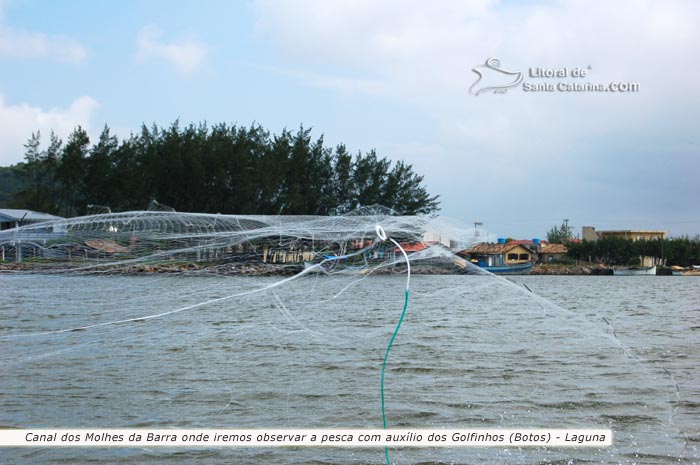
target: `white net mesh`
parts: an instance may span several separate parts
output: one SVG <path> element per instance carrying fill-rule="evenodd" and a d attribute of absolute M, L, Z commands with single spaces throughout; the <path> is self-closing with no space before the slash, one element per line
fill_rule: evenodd
<path fill-rule="evenodd" d="M 413 273 L 408 311 L 386 362 L 385 394 L 387 423 L 390 428 L 612 428 L 616 433 L 613 447 L 597 449 L 515 448 L 396 448 L 390 451 L 393 463 L 565 463 L 569 460 L 624 463 L 682 458 L 687 444 L 676 423 L 677 385 L 658 365 L 646 361 L 627 348 L 598 309 L 566 310 L 511 281 L 487 273 L 452 252 L 473 245 L 479 232 L 443 218 L 393 216 L 383 209 L 367 209 L 343 217 L 290 217 L 188 214 L 164 211 L 109 213 L 29 226 L 1 233 L 6 254 L 22 262 L 0 277 L 9 294 L 0 316 L 1 425 L 10 427 L 325 428 L 380 428 L 383 423 L 380 390 L 382 361 L 404 305 L 407 264 L 398 246 L 377 235 L 377 224 L 407 252 Z M 102 450 L 90 454 L 143 463 L 167 455 L 169 463 L 230 463 L 383 463 L 385 453 L 377 449 L 284 448 L 180 451 Z M 31 452 L 41 459 L 74 460 L 81 452 L 55 449 Z"/>

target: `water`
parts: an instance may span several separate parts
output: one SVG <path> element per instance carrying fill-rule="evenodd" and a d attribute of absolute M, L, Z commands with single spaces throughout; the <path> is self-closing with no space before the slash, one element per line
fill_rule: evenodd
<path fill-rule="evenodd" d="M 266 291 L 226 298 L 272 285 L 279 279 L 190 276 L 47 276 L 0 275 L 4 295 L 0 307 L 0 426 L 18 428 L 379 428 L 382 424 L 379 385 L 382 357 L 402 309 L 404 277 L 306 277 Z M 689 277 L 578 277 L 534 276 L 503 278 L 479 276 L 416 276 L 412 281 L 411 304 L 387 365 L 386 391 L 388 426 L 409 428 L 612 428 L 614 446 L 600 449 L 524 448 L 392 449 L 392 461 L 398 464 L 471 463 L 610 463 L 641 464 L 698 463 L 700 434 L 700 280 Z M 383 449 L 338 449 L 313 447 L 269 449 L 75 448 L 0 449 L 0 463 L 68 463 L 347 464 L 384 463 Z M 160 318 L 143 317 L 176 310 Z"/>

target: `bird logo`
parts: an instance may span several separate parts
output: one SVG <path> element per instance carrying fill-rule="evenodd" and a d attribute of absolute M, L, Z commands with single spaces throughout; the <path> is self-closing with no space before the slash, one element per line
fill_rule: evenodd
<path fill-rule="evenodd" d="M 477 80 L 473 83 L 469 90 L 470 94 L 477 96 L 483 93 L 490 92 L 502 94 L 507 92 L 511 88 L 520 84 L 523 79 L 522 73 L 518 72 L 513 72 L 502 69 L 500 61 L 496 58 L 488 58 L 484 65 L 480 65 L 472 69 L 478 76 Z"/>

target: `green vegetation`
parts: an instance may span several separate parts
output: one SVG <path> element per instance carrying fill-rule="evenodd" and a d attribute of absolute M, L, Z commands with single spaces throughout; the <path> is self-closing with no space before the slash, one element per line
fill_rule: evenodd
<path fill-rule="evenodd" d="M 644 256 L 656 257 L 662 260 L 662 263 L 669 265 L 687 266 L 700 264 L 700 235 L 693 238 L 685 237 L 661 240 L 633 241 L 621 238 L 613 237 L 604 238 L 594 241 L 583 241 L 579 243 L 567 243 L 568 256 L 577 260 L 587 262 L 600 262 L 610 265 L 634 265 L 639 264 L 639 257 Z"/>
<path fill-rule="evenodd" d="M 10 167 L 0 167 L 0 208 L 12 208 L 13 206 L 12 199 L 14 194 L 24 189 L 25 188 L 24 181 L 22 174 L 24 163 L 20 163 Z"/>
<path fill-rule="evenodd" d="M 379 158 L 374 150 L 364 154 L 351 155 L 343 144 L 333 149 L 324 147 L 322 137 L 312 141 L 309 129 L 300 128 L 295 134 L 285 130 L 280 135 L 272 135 L 257 124 L 247 128 L 220 124 L 210 128 L 205 124 L 180 128 L 177 121 L 168 128 L 142 126 L 141 132 L 119 142 L 106 125 L 98 142 L 91 146 L 87 133 L 79 126 L 73 131 L 65 144 L 52 133 L 46 150 L 40 150 L 40 134 L 33 134 L 25 146 L 25 163 L 0 170 L 0 176 L 10 176 L 12 183 L 2 183 L 5 201 L 11 191 L 13 206 L 66 216 L 82 215 L 95 210 L 94 206 L 107 206 L 114 211 L 142 210 L 154 199 L 181 211 L 247 214 L 326 215 L 343 214 L 361 206 L 382 205 L 406 215 L 434 213 L 439 207 L 438 196 L 430 196 L 423 185 L 423 177 L 414 173 L 411 165 Z"/>
<path fill-rule="evenodd" d="M 568 224 L 568 220 L 564 219 L 561 226 L 555 226 L 549 230 L 546 236 L 549 243 L 556 244 L 562 244 L 566 242 L 573 237 L 573 230 Z"/>

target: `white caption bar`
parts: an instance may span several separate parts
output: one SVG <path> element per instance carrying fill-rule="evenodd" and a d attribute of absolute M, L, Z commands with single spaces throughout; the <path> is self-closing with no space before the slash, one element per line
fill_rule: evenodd
<path fill-rule="evenodd" d="M 151 447 L 156 446 L 179 447 L 276 447 L 303 446 L 344 447 L 505 447 L 513 446 L 603 447 L 612 445 L 612 431 L 608 429 L 383 429 L 196 429 L 189 430 L 171 429 L 0 429 L 0 447 Z"/>

